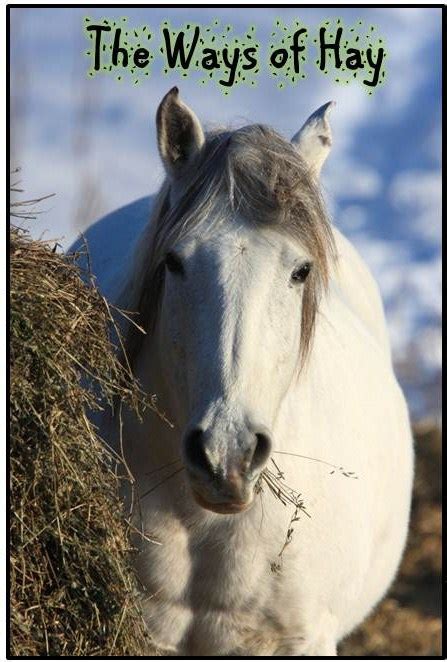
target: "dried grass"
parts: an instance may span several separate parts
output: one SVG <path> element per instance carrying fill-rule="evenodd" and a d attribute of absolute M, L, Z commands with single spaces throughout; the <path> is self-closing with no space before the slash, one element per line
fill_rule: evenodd
<path fill-rule="evenodd" d="M 442 446 L 441 431 L 436 424 L 427 422 L 415 427 L 416 470 L 409 538 L 399 573 L 389 595 L 359 629 L 339 646 L 339 654 L 349 656 L 440 656 L 442 627 L 441 616 L 441 566 L 442 550 L 441 527 L 441 462 Z"/>
<path fill-rule="evenodd" d="M 283 506 L 293 508 L 292 513 L 283 544 L 277 556 L 277 560 L 271 563 L 271 572 L 276 573 L 281 572 L 282 568 L 283 554 L 287 546 L 291 543 L 294 531 L 293 525 L 300 520 L 300 513 L 310 517 L 306 509 L 301 493 L 287 485 L 284 474 L 272 457 L 271 462 L 274 469 L 272 471 L 269 467 L 265 467 L 261 473 L 255 487 L 255 492 L 262 493 L 265 486 Z"/>
<path fill-rule="evenodd" d="M 116 656 L 144 654 L 149 642 L 135 599 L 138 588 L 130 565 L 131 549 L 118 495 L 118 466 L 115 455 L 99 438 L 87 415 L 88 411 L 111 405 L 116 396 L 140 412 L 152 404 L 139 389 L 130 372 L 120 364 L 111 337 L 111 310 L 88 277 L 78 266 L 79 255 L 64 256 L 48 243 L 32 240 L 26 232 L 13 227 L 10 232 L 11 319 L 10 326 L 10 411 L 11 433 L 10 458 L 10 555 L 11 605 L 10 653 L 15 656 Z"/>

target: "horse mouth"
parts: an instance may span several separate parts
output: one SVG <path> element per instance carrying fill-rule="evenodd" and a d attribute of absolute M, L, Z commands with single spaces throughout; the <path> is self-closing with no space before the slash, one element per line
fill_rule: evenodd
<path fill-rule="evenodd" d="M 244 502 L 210 502 L 203 498 L 197 491 L 193 489 L 193 495 L 198 505 L 207 510 L 220 514 L 237 514 L 245 511 L 252 505 L 252 501 Z"/>

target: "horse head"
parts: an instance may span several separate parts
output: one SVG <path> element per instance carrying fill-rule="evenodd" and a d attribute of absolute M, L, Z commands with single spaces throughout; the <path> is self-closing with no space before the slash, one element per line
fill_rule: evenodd
<path fill-rule="evenodd" d="M 246 126 L 233 131 L 216 131 L 206 135 L 196 115 L 181 101 L 176 87 L 163 98 L 157 113 L 158 146 L 167 176 L 161 195 L 151 243 L 150 268 L 142 269 L 140 312 L 156 346 L 164 384 L 169 395 L 169 411 L 182 431 L 181 453 L 196 501 L 203 507 L 221 513 L 236 513 L 247 509 L 253 500 L 254 486 L 273 449 L 275 419 L 287 390 L 302 368 L 309 353 L 321 293 L 327 284 L 333 245 L 331 229 L 319 191 L 318 175 L 332 143 L 327 116 L 330 103 L 315 112 L 290 142 L 263 125 Z"/>

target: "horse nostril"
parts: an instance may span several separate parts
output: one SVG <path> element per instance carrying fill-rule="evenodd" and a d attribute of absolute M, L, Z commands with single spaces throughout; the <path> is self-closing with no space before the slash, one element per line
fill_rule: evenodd
<path fill-rule="evenodd" d="M 204 431 L 200 427 L 189 432 L 186 436 L 184 442 L 184 454 L 187 461 L 192 467 L 208 474 L 212 473 L 212 468 L 204 449 L 204 442 L 205 438 Z"/>
<path fill-rule="evenodd" d="M 250 466 L 251 471 L 257 470 L 265 464 L 270 454 L 272 446 L 272 443 L 269 435 L 264 432 L 260 432 L 255 434 L 256 440 L 256 444 Z"/>

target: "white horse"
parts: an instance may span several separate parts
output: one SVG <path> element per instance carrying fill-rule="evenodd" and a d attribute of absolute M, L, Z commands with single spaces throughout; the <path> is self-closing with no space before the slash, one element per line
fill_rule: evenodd
<path fill-rule="evenodd" d="M 129 327 L 126 342 L 128 356 L 144 389 L 158 395 L 159 404 L 175 427 L 171 427 L 151 412 L 141 424 L 129 413 L 124 418 L 124 451 L 137 485 L 146 535 L 156 542 L 141 541 L 136 567 L 144 589 L 142 610 L 155 645 L 168 654 L 335 656 L 337 643 L 357 626 L 380 600 L 394 578 L 407 536 L 413 468 L 412 440 L 406 404 L 394 375 L 381 300 L 375 281 L 351 243 L 329 223 L 319 192 L 318 175 L 332 144 L 327 104 L 313 114 L 290 142 L 269 128 L 257 125 L 205 135 L 195 114 L 180 100 L 176 87 L 164 97 L 157 114 L 158 143 L 167 176 L 129 263 L 126 280 L 114 269 L 115 284 L 124 282 L 119 300 L 121 307 L 138 311 L 146 336 Z M 306 510 L 289 530 L 293 508 L 283 504 L 261 477 L 280 469 L 285 484 L 299 492 Z M 142 227 L 148 204 L 141 201 L 111 215 L 101 223 L 107 237 L 124 223 Z"/>

